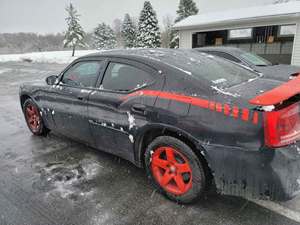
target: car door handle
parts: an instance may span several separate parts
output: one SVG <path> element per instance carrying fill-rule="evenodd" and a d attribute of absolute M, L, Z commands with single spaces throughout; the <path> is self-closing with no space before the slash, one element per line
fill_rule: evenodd
<path fill-rule="evenodd" d="M 146 106 L 141 104 L 136 104 L 131 107 L 131 111 L 137 113 L 137 114 L 146 115 Z"/>

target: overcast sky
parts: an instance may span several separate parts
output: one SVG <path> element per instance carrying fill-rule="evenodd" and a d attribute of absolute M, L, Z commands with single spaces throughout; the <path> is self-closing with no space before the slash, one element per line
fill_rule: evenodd
<path fill-rule="evenodd" d="M 66 13 L 64 9 L 70 0 L 0 0 L 0 33 L 10 32 L 26 32 L 49 33 L 62 32 L 65 28 L 65 21 Z M 82 25 L 86 31 L 91 31 L 100 22 L 112 23 L 114 19 L 118 18 L 122 19 L 125 13 L 129 13 L 133 16 L 138 17 L 139 13 L 142 8 L 144 0 L 71 0 L 77 9 L 81 15 L 81 21 Z M 238 8 L 257 5 L 260 4 L 267 4 L 273 2 L 273 0 L 194 0 L 201 12 Z M 169 15 L 175 18 L 179 0 L 150 0 L 158 15 L 160 22 L 164 16 Z"/>

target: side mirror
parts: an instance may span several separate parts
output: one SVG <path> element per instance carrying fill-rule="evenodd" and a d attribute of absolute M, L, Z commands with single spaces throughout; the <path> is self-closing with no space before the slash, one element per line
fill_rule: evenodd
<path fill-rule="evenodd" d="M 53 85 L 57 84 L 57 80 L 58 76 L 54 75 L 52 75 L 46 78 L 46 83 L 49 85 Z"/>

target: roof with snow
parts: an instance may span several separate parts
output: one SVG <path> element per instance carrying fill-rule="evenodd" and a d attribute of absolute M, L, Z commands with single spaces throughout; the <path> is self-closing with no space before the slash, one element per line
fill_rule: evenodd
<path fill-rule="evenodd" d="M 281 3 L 282 4 L 265 5 L 252 7 L 227 10 L 215 12 L 204 13 L 189 17 L 177 23 L 173 27 L 173 29 L 178 30 L 198 28 L 206 28 L 212 26 L 226 25 L 230 24 L 239 23 L 247 23 L 255 21 L 270 21 L 276 19 L 295 19 L 300 17 L 300 1 L 293 1 L 295 2 Z"/>

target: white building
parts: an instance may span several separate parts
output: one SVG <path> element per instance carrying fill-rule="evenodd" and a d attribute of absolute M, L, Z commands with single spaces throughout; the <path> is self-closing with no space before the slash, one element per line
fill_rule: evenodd
<path fill-rule="evenodd" d="M 204 13 L 189 17 L 174 25 L 174 29 L 179 31 L 179 37 L 180 39 L 179 48 L 191 48 L 216 45 L 224 45 L 235 46 L 261 55 L 273 62 L 286 63 L 291 63 L 295 65 L 300 65 L 300 1 L 293 2 L 245 8 L 216 12 Z"/>

